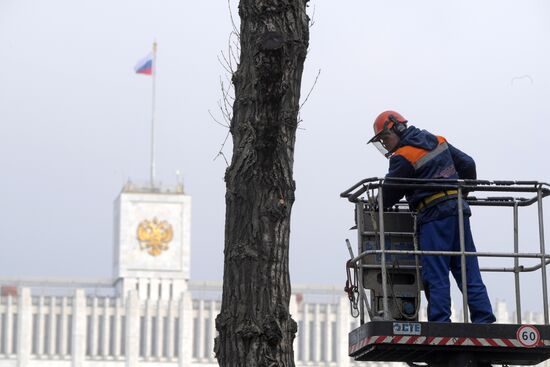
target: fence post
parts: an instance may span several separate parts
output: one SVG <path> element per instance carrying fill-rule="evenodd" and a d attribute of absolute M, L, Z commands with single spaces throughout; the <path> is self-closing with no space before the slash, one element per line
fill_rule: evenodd
<path fill-rule="evenodd" d="M 126 367 L 136 367 L 138 364 L 140 336 L 140 301 L 139 301 L 135 290 L 130 290 L 127 295 L 126 302 L 126 324 L 125 337 Z"/>
<path fill-rule="evenodd" d="M 336 362 L 339 367 L 348 367 L 350 364 L 350 359 L 348 355 L 348 336 L 350 325 L 349 302 L 345 296 L 341 296 L 338 306 L 337 321 L 336 328 L 337 326 L 337 355 Z"/>
<path fill-rule="evenodd" d="M 24 367 L 29 364 L 30 354 L 30 350 L 32 342 L 32 300 L 29 288 L 21 288 L 19 294 L 18 305 L 17 338 L 17 367 Z"/>
<path fill-rule="evenodd" d="M 83 289 L 76 289 L 73 301 L 72 343 L 72 367 L 83 367 L 85 358 L 87 337 L 86 333 L 87 329 L 86 327 L 87 319 L 86 310 L 87 306 L 85 293 Z"/>
<path fill-rule="evenodd" d="M 178 349 L 179 351 L 179 367 L 191 367 L 193 332 L 193 307 L 190 292 L 186 291 L 181 293 L 179 309 L 179 336 L 180 340 L 178 341 L 179 345 Z M 198 342 L 204 342 L 202 339 Z"/>

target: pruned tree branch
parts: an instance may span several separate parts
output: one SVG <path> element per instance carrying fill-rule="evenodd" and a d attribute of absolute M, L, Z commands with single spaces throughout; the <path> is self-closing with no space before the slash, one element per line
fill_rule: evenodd
<path fill-rule="evenodd" d="M 304 106 L 315 87 L 318 81 L 321 71 L 321 69 L 319 69 L 313 84 L 310 89 L 304 100 L 300 105 L 300 109 Z"/>
<path fill-rule="evenodd" d="M 214 116 L 210 110 L 208 111 L 212 119 L 219 125 L 228 129 L 228 131 L 220 147 L 219 151 L 215 157 L 214 161 L 221 155 L 228 166 L 229 164 L 223 150 L 228 139 L 230 133 L 229 129 L 231 125 L 233 104 L 235 100 L 233 85 L 231 79 L 235 72 L 239 64 L 240 42 L 240 35 L 234 18 L 231 4 L 231 0 L 227 1 L 230 20 L 231 20 L 232 30 L 229 35 L 227 43 L 227 51 L 222 50 L 217 57 L 218 61 L 224 70 L 224 74 L 225 84 L 220 75 L 220 83 L 221 97 L 217 102 L 219 112 L 224 123 Z"/>
<path fill-rule="evenodd" d="M 228 130 L 224 140 L 223 141 L 220 147 L 218 154 L 214 157 L 213 161 L 214 161 L 220 156 L 223 158 L 226 164 L 226 166 L 229 166 L 229 163 L 224 153 L 223 154 L 223 149 L 230 135 L 230 131 Z"/>

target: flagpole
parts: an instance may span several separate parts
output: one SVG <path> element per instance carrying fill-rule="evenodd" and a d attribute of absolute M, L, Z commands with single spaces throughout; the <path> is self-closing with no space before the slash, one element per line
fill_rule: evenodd
<path fill-rule="evenodd" d="M 152 111 L 151 134 L 151 157 L 150 178 L 151 188 L 154 189 L 155 185 L 155 128 L 154 130 L 155 124 L 155 95 L 156 73 L 156 60 L 157 44 L 154 40 L 153 47 L 153 51 L 152 74 Z"/>

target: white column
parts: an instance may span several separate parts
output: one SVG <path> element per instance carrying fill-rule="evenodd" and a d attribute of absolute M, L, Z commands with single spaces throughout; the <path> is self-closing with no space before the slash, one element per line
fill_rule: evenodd
<path fill-rule="evenodd" d="M 179 334 L 180 338 L 179 345 L 179 367 L 191 367 L 192 353 L 193 313 L 192 302 L 190 292 L 183 292 L 181 296 L 179 308 L 179 328 L 180 332 Z"/>
<path fill-rule="evenodd" d="M 419 321 L 423 322 L 427 321 L 427 310 L 426 305 L 422 304 L 420 307 L 419 312 Z M 453 312 L 452 309 L 452 302 L 451 305 L 451 312 Z"/>
<path fill-rule="evenodd" d="M 320 326 L 320 305 L 317 303 L 315 303 L 314 308 L 314 351 L 313 358 L 314 356 L 314 361 L 317 362 L 320 360 L 321 333 Z"/>
<path fill-rule="evenodd" d="M 0 305 L 0 334 L 1 336 L 4 331 L 5 323 L 3 323 L 3 318 L 2 316 L 5 312 L 1 306 L 1 303 Z M 4 345 L 4 339 L 3 341 L 0 337 L 0 351 L 1 351 Z M 0 354 L 0 359 L 2 356 L 2 354 Z"/>
<path fill-rule="evenodd" d="M 174 326 L 174 302 L 171 298 L 168 302 L 168 312 L 167 316 L 168 320 L 167 330 L 165 330 L 167 350 L 167 356 L 168 360 L 172 359 L 174 355 L 174 331 L 175 333 Z"/>
<path fill-rule="evenodd" d="M 169 296 L 169 292 L 168 281 L 167 279 L 159 279 L 158 281 L 159 293 L 160 295 L 159 300 L 164 300 L 162 301 L 168 300 Z M 159 354 L 162 355 L 162 354 L 163 353 Z"/>
<path fill-rule="evenodd" d="M 98 298 L 94 295 L 92 299 L 91 325 L 90 330 L 91 331 L 88 336 L 90 339 L 90 354 L 91 358 L 95 358 L 97 356 L 98 344 L 98 330 L 99 332 L 98 323 Z"/>
<path fill-rule="evenodd" d="M 463 312 L 457 312 L 455 305 L 455 304 L 452 300 L 451 303 L 451 322 L 462 322 L 463 318 Z"/>
<path fill-rule="evenodd" d="M 63 296 L 61 302 L 61 306 L 60 315 L 61 319 L 60 324 L 59 337 L 58 335 L 60 345 L 59 354 L 63 359 L 67 353 L 67 320 L 68 316 L 67 297 Z"/>
<path fill-rule="evenodd" d="M 187 283 L 185 280 L 179 279 L 172 279 L 172 281 L 173 291 L 172 291 L 174 299 L 179 300 L 179 297 L 182 293 L 187 291 Z"/>
<path fill-rule="evenodd" d="M 155 348 L 156 352 L 155 356 L 157 360 L 162 356 L 163 348 L 164 322 L 164 315 L 163 311 L 165 306 L 165 303 L 159 299 L 156 303 L 157 310 L 156 311 L 156 320 L 157 318 L 156 327 L 155 333 L 156 332 L 155 338 L 156 344 Z"/>
<path fill-rule="evenodd" d="M 303 309 L 302 318 L 302 330 L 300 331 L 301 335 L 300 336 L 302 348 L 303 362 L 310 361 L 309 348 L 309 315 L 308 304 L 304 302 L 302 305 Z"/>
<path fill-rule="evenodd" d="M 331 310 L 335 308 L 332 304 L 326 304 L 325 321 L 325 361 L 328 365 L 332 360 L 332 343 L 337 341 L 332 341 L 332 321 L 333 319 Z"/>
<path fill-rule="evenodd" d="M 37 331 L 35 337 L 34 335 L 36 346 L 36 353 L 39 357 L 44 354 L 44 339 L 45 331 L 44 333 L 45 327 L 45 316 L 44 297 L 40 296 L 38 300 L 37 315 Z"/>
<path fill-rule="evenodd" d="M 137 281 L 138 286 L 139 290 L 139 294 L 138 295 L 139 299 L 147 299 L 148 295 L 147 293 L 148 291 L 148 287 L 149 281 L 148 279 L 140 278 Z"/>
<path fill-rule="evenodd" d="M 138 285 L 138 280 L 135 278 L 118 278 L 115 283 L 115 287 L 117 295 L 117 298 L 122 298 L 126 297 L 129 291 L 132 290 L 137 290 L 139 286 Z"/>
<path fill-rule="evenodd" d="M 210 362 L 217 363 L 217 360 L 215 358 L 213 350 L 214 348 L 214 339 L 216 335 L 215 320 L 217 314 L 216 305 L 216 301 L 211 299 L 209 307 L 209 334 L 210 336 L 208 341 L 207 346 L 208 347 L 206 351 L 208 356 L 208 361 Z"/>
<path fill-rule="evenodd" d="M 114 320 L 113 333 L 111 343 L 113 343 L 113 355 L 116 360 L 120 355 L 120 346 L 121 336 L 120 332 L 121 324 L 121 296 L 116 298 L 115 303 Z"/>
<path fill-rule="evenodd" d="M 155 278 L 151 278 L 153 279 L 150 279 L 151 291 L 151 299 L 156 301 L 160 299 L 159 295 L 161 292 L 160 286 L 161 286 L 159 279 Z M 162 298 L 162 294 L 160 294 L 160 295 Z"/>
<path fill-rule="evenodd" d="M 3 315 L 5 311 L 0 303 L 0 334 L 1 336 L 4 331 L 5 324 L 3 322 Z M 4 340 L 3 341 L 0 337 L 0 351 L 2 351 Z M 0 352 L 0 357 L 1 359 L 2 355 Z"/>
<path fill-rule="evenodd" d="M 13 354 L 12 346 L 13 344 L 12 335 L 13 337 L 13 304 L 12 295 L 8 295 L 7 297 L 6 314 L 5 312 L 6 317 L 5 334 L 4 347 L 5 345 L 5 354 L 8 356 Z"/>
<path fill-rule="evenodd" d="M 349 306 L 348 300 L 346 297 L 342 296 L 339 301 L 337 312 L 337 344 L 338 342 L 337 351 L 337 365 L 340 367 L 347 367 L 350 363 L 350 359 L 348 355 L 348 337 L 350 321 Z"/>
<path fill-rule="evenodd" d="M 145 316 L 145 320 L 144 335 L 140 337 L 144 339 L 145 343 L 144 344 L 144 360 L 148 360 L 151 354 L 151 341 L 153 333 L 152 332 L 152 302 L 151 298 L 146 300 Z"/>
<path fill-rule="evenodd" d="M 510 323 L 510 317 L 507 306 L 506 301 L 497 299 L 496 302 L 495 308 L 496 310 L 495 314 L 497 321 L 495 322 L 500 323 Z"/>
<path fill-rule="evenodd" d="M 197 313 L 198 323 L 197 321 L 198 330 L 194 331 L 199 335 L 198 340 L 199 346 L 198 350 L 199 354 L 198 357 L 199 361 L 203 359 L 204 357 L 204 300 L 200 299 L 202 300 L 199 300 L 199 309 Z"/>
<path fill-rule="evenodd" d="M 51 359 L 55 353 L 56 331 L 56 317 L 55 308 L 56 300 L 54 296 L 49 297 L 50 302 L 49 317 L 50 322 L 49 323 L 49 330 L 45 331 L 48 333 L 48 342 L 46 348 L 47 348 L 46 352 Z"/>
<path fill-rule="evenodd" d="M 296 296 L 295 294 L 291 294 L 289 304 L 289 313 L 293 319 L 298 325 L 298 329 L 297 334 L 294 340 L 293 350 L 294 352 L 294 360 L 297 361 L 299 360 L 300 338 L 299 335 L 300 337 L 301 330 L 299 330 L 299 324 L 300 318 L 297 305 Z"/>
<path fill-rule="evenodd" d="M 104 321 L 102 327 L 103 340 L 102 341 L 102 355 L 104 358 L 109 355 L 109 346 L 112 341 L 110 339 L 110 317 L 111 313 L 110 300 L 108 297 L 104 297 L 103 318 Z"/>
<path fill-rule="evenodd" d="M 85 358 L 86 348 L 86 324 L 87 320 L 86 303 L 86 297 L 83 289 L 77 289 L 73 300 L 72 323 L 72 367 L 83 367 Z"/>
<path fill-rule="evenodd" d="M 18 311 L 18 315 L 17 346 L 17 367 L 26 367 L 29 363 L 32 341 L 32 300 L 29 288 L 19 288 Z"/>
<path fill-rule="evenodd" d="M 139 303 L 137 292 L 133 290 L 130 290 L 126 299 L 126 330 L 125 337 L 126 367 L 138 367 L 140 334 L 140 301 Z"/>

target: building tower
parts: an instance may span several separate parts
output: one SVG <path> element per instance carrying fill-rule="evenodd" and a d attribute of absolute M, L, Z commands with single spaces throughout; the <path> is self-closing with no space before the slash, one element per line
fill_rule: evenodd
<path fill-rule="evenodd" d="M 114 273 L 117 291 L 125 298 L 130 290 L 136 290 L 139 299 L 158 300 L 178 299 L 183 292 L 187 291 L 190 274 L 190 263 L 191 197 L 184 194 L 183 185 L 179 184 L 173 189 L 166 190 L 143 188 L 127 183 L 114 203 Z"/>

